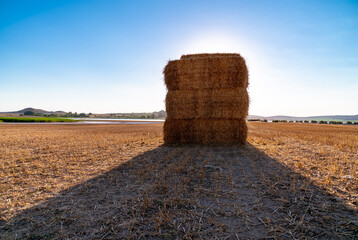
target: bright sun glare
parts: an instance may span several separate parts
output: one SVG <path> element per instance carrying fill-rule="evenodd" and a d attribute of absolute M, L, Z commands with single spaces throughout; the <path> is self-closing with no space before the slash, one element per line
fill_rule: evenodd
<path fill-rule="evenodd" d="M 209 33 L 197 35 L 190 38 L 185 43 L 182 49 L 182 53 L 216 53 L 220 52 L 227 53 L 237 52 L 240 50 L 239 43 L 234 37 L 229 35 L 230 34 L 219 32 L 214 33 Z"/>

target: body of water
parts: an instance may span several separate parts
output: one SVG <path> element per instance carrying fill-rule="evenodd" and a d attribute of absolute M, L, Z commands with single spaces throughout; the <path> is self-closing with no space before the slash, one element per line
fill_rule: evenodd
<path fill-rule="evenodd" d="M 68 118 L 70 119 L 77 120 L 94 121 L 118 121 L 135 122 L 163 122 L 166 120 L 162 119 L 128 119 L 110 118 Z"/>
<path fill-rule="evenodd" d="M 81 120 L 77 122 L 0 122 L 0 124 L 11 124 L 9 125 L 18 124 L 67 124 L 96 124 L 129 124 L 133 125 L 138 124 L 157 124 L 162 123 L 165 121 L 163 120 L 147 120 L 127 119 L 99 119 L 85 118 L 87 119 L 79 118 L 70 118 L 76 120 Z"/>

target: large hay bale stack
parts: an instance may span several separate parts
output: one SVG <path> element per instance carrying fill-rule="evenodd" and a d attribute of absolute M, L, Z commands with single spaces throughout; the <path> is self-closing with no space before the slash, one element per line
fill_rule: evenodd
<path fill-rule="evenodd" d="M 248 70 L 244 59 L 238 54 L 195 54 L 193 55 L 183 55 L 179 60 L 169 61 L 164 70 L 164 78 L 168 91 L 166 98 L 166 104 L 167 118 L 164 125 L 164 139 L 166 144 L 179 144 L 183 143 L 196 144 L 241 144 L 245 143 L 247 135 L 247 128 L 245 118 L 247 117 L 249 105 L 249 97 L 247 92 L 248 82 Z"/>

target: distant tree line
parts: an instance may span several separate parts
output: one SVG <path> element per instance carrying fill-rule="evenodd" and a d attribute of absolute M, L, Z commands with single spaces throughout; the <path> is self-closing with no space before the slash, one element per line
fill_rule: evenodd
<path fill-rule="evenodd" d="M 93 114 L 91 113 L 88 114 L 84 113 L 80 113 L 78 114 L 77 112 L 73 113 L 72 112 L 68 112 L 68 113 L 63 114 L 60 116 L 67 117 L 78 118 L 82 118 L 91 117 L 89 116 Z"/>
<path fill-rule="evenodd" d="M 166 117 L 166 113 L 164 110 L 160 110 L 162 111 L 147 113 L 120 113 L 102 114 L 95 114 L 95 117 L 108 118 L 127 119 L 165 119 Z"/>
<path fill-rule="evenodd" d="M 91 117 L 89 116 L 93 114 L 91 113 L 88 114 L 84 113 L 80 113 L 78 114 L 77 112 L 73 113 L 72 112 L 61 114 L 53 114 L 55 113 L 50 114 L 40 113 L 36 113 L 36 112 L 32 110 L 28 110 L 23 113 L 24 116 L 34 116 L 51 117 L 69 117 L 78 118 Z"/>
<path fill-rule="evenodd" d="M 322 124 L 333 124 L 337 125 L 342 124 L 354 125 L 358 125 L 358 121 L 349 121 L 345 122 L 341 121 L 331 121 L 319 120 L 321 121 L 314 120 L 308 121 L 310 120 L 295 120 L 297 121 L 291 120 L 273 120 L 270 122 L 277 123 L 285 123 L 287 122 L 292 123 L 296 122 L 297 123 L 310 123 L 317 124 L 315 123 Z M 267 119 L 262 120 L 260 119 L 249 119 L 246 121 L 259 122 L 268 122 Z"/>

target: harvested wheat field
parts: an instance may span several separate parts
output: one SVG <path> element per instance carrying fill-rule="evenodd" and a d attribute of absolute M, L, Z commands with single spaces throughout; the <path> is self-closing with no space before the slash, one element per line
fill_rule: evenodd
<path fill-rule="evenodd" d="M 358 127 L 289 123 L 263 123 L 249 122 L 248 143 L 243 146 L 221 147 L 197 146 L 183 146 L 177 147 L 163 146 L 163 124 L 137 125 L 0 125 L 0 239 L 209 239 L 356 239 L 358 235 Z"/>

